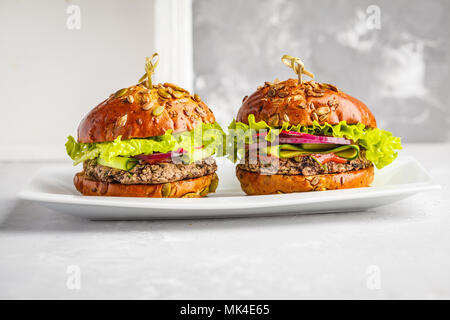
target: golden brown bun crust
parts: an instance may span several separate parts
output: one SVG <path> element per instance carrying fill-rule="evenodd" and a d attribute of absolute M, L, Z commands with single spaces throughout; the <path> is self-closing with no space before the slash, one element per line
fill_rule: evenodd
<path fill-rule="evenodd" d="M 321 84 L 314 81 L 305 82 L 299 85 L 297 79 L 290 79 L 273 84 L 266 82 L 265 86 L 260 88 L 250 96 L 244 99 L 243 103 L 238 112 L 236 121 L 248 124 L 248 116 L 254 113 L 256 122 L 263 120 L 272 126 L 281 126 L 283 122 L 288 122 L 293 125 L 311 126 L 313 121 L 316 120 L 320 123 L 328 123 L 333 125 L 337 124 L 341 121 L 345 121 L 349 124 L 361 123 L 372 128 L 376 128 L 376 122 L 375 118 L 366 105 L 355 98 L 348 95 L 329 84 Z"/>
<path fill-rule="evenodd" d="M 214 123 L 215 119 L 211 110 L 200 99 L 197 95 L 192 96 L 185 90 L 172 84 L 166 83 L 162 85 L 156 85 L 150 90 L 142 85 L 134 86 L 127 88 L 126 92 L 117 92 L 101 103 L 87 114 L 81 122 L 78 128 L 78 142 L 85 143 L 102 142 L 115 140 L 118 136 L 122 136 L 122 140 L 133 138 L 143 138 L 162 135 L 169 129 L 175 132 L 189 131 L 203 123 Z M 154 115 L 153 111 L 160 106 L 165 107 L 160 115 Z"/>
<path fill-rule="evenodd" d="M 264 195 L 268 194 L 318 191 L 364 187 L 368 186 L 373 182 L 374 176 L 374 171 L 373 166 L 359 170 L 336 174 L 326 174 L 309 176 L 297 175 L 261 175 L 257 173 L 251 172 L 236 168 L 236 175 L 240 181 L 242 190 L 249 195 Z"/>
<path fill-rule="evenodd" d="M 110 183 L 92 180 L 87 178 L 81 171 L 74 176 L 74 184 L 77 190 L 84 195 L 89 196 L 105 196 L 128 197 L 138 197 L 161 198 L 165 197 L 170 198 L 192 197 L 195 198 L 204 196 L 209 192 L 204 190 L 209 188 L 213 180 L 217 178 L 216 174 L 209 175 L 193 179 L 183 180 L 164 184 L 146 185 L 127 185 L 115 183 Z M 163 195 L 164 191 L 167 192 L 166 196 Z"/>

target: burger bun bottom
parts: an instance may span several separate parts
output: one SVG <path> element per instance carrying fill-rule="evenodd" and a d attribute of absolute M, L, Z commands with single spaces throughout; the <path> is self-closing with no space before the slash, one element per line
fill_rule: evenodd
<path fill-rule="evenodd" d="M 213 180 L 217 179 L 216 173 L 196 178 L 160 184 L 136 184 L 130 185 L 115 183 L 111 183 L 93 180 L 86 177 L 83 172 L 79 172 L 74 177 L 74 184 L 77 190 L 84 195 L 89 196 L 107 196 L 126 197 L 171 198 L 179 198 L 184 197 L 195 198 L 202 197 L 206 195 Z"/>
<path fill-rule="evenodd" d="M 299 175 L 263 175 L 253 172 L 243 170 L 238 167 L 236 169 L 236 175 L 240 182 L 242 190 L 249 195 L 264 195 L 271 194 L 330 190 L 367 187 L 373 182 L 374 176 L 374 168 L 372 166 L 360 170 L 334 174 L 327 174 L 307 176 Z"/>

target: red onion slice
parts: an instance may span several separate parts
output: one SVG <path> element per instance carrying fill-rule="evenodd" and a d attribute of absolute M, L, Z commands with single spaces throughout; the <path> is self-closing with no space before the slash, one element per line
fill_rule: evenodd
<path fill-rule="evenodd" d="M 165 153 L 157 153 L 146 155 L 143 154 L 134 156 L 134 158 L 150 163 L 154 163 L 167 161 L 173 158 L 181 157 L 184 153 L 188 152 L 182 148 L 179 148 L 179 149 Z M 197 150 L 203 149 L 204 145 L 195 147 L 193 148 Z"/>
<path fill-rule="evenodd" d="M 314 139 L 306 138 L 296 138 L 280 137 L 279 139 L 279 143 L 284 144 L 301 144 L 305 143 L 310 144 L 330 144 L 349 145 L 350 141 L 344 138 L 329 137 L 323 136 L 314 136 L 315 137 Z"/>
<path fill-rule="evenodd" d="M 140 155 L 136 155 L 134 158 L 145 161 L 150 162 L 157 162 L 157 161 L 170 159 L 173 157 L 178 157 L 182 155 L 182 154 L 186 152 L 181 148 L 177 150 L 165 153 L 157 153 L 146 155 L 142 154 Z"/>
<path fill-rule="evenodd" d="M 313 139 L 317 137 L 317 136 L 311 134 L 295 132 L 296 131 L 287 131 L 283 130 L 282 132 L 281 130 L 280 136 L 293 137 L 302 138 Z"/>
<path fill-rule="evenodd" d="M 308 143 L 311 144 L 334 144 L 347 145 L 352 144 L 350 140 L 344 138 L 325 136 L 318 136 L 310 134 L 296 132 L 294 131 L 288 131 L 282 130 L 279 136 L 279 143 L 296 144 Z M 257 133 L 256 136 L 260 137 L 268 135 L 266 131 L 261 133 Z"/>
<path fill-rule="evenodd" d="M 280 143 L 299 144 L 303 143 L 322 144 L 338 144 L 345 145 L 352 144 L 350 140 L 344 138 L 325 136 L 318 136 L 304 133 L 300 133 L 292 131 L 282 131 L 280 134 Z"/>

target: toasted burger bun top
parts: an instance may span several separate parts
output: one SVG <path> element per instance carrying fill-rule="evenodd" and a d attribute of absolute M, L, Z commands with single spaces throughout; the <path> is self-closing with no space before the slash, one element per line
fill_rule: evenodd
<path fill-rule="evenodd" d="M 85 116 L 78 127 L 78 143 L 88 143 L 112 141 L 121 135 L 123 140 L 134 138 L 144 138 L 163 135 L 169 128 L 173 133 L 193 130 L 202 123 L 215 123 L 215 118 L 212 112 L 205 103 L 203 103 L 197 95 L 192 96 L 185 90 L 175 85 L 168 83 L 154 85 L 151 90 L 141 84 L 120 90 L 98 105 Z"/>
<path fill-rule="evenodd" d="M 331 85 L 318 83 L 314 81 L 310 81 L 299 84 L 297 79 L 288 79 L 288 80 L 272 84 L 267 82 L 249 97 L 245 97 L 237 115 L 236 121 L 248 124 L 248 115 L 253 114 L 257 122 L 263 120 L 272 126 L 281 126 L 283 122 L 288 122 L 292 125 L 312 126 L 314 119 L 321 123 L 337 124 L 342 121 L 346 121 L 349 124 L 361 123 L 372 128 L 376 128 L 376 122 L 375 118 L 366 105 L 360 101 L 348 95 Z"/>

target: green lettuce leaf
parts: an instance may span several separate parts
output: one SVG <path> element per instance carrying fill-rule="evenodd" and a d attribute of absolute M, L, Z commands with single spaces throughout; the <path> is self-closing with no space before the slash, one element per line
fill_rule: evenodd
<path fill-rule="evenodd" d="M 170 130 L 166 131 L 164 135 L 155 137 L 123 140 L 119 137 L 113 141 L 109 142 L 95 143 L 79 143 L 70 135 L 66 144 L 65 143 L 67 153 L 76 165 L 87 160 L 101 158 L 108 162 L 119 156 L 124 157 L 130 157 L 142 154 L 148 155 L 158 152 L 165 153 L 183 148 L 187 153 L 191 162 L 213 155 L 223 156 L 224 152 L 224 144 L 225 134 L 218 123 L 208 124 L 203 123 L 202 125 L 191 131 L 182 132 L 173 134 Z M 203 148 L 197 149 L 202 146 Z"/>
<path fill-rule="evenodd" d="M 245 152 L 244 143 L 252 143 L 252 136 L 256 131 L 267 130 L 268 133 L 265 139 L 268 141 L 273 141 L 275 137 L 279 135 L 282 130 L 299 132 L 317 135 L 321 135 L 339 137 L 343 137 L 351 140 L 366 150 L 366 158 L 373 163 L 379 170 L 394 161 L 398 154 L 397 150 L 402 150 L 401 138 L 394 136 L 388 131 L 377 128 L 366 128 L 362 123 L 354 124 L 347 124 L 344 120 L 336 125 L 331 125 L 327 123 L 321 124 L 314 120 L 312 126 L 291 125 L 285 122 L 281 127 L 274 128 L 270 126 L 264 121 L 256 122 L 253 113 L 248 116 L 248 125 L 234 120 L 228 127 L 231 137 L 228 144 L 228 153 L 233 156 L 233 161 L 237 160 L 238 154 L 241 158 Z"/>

